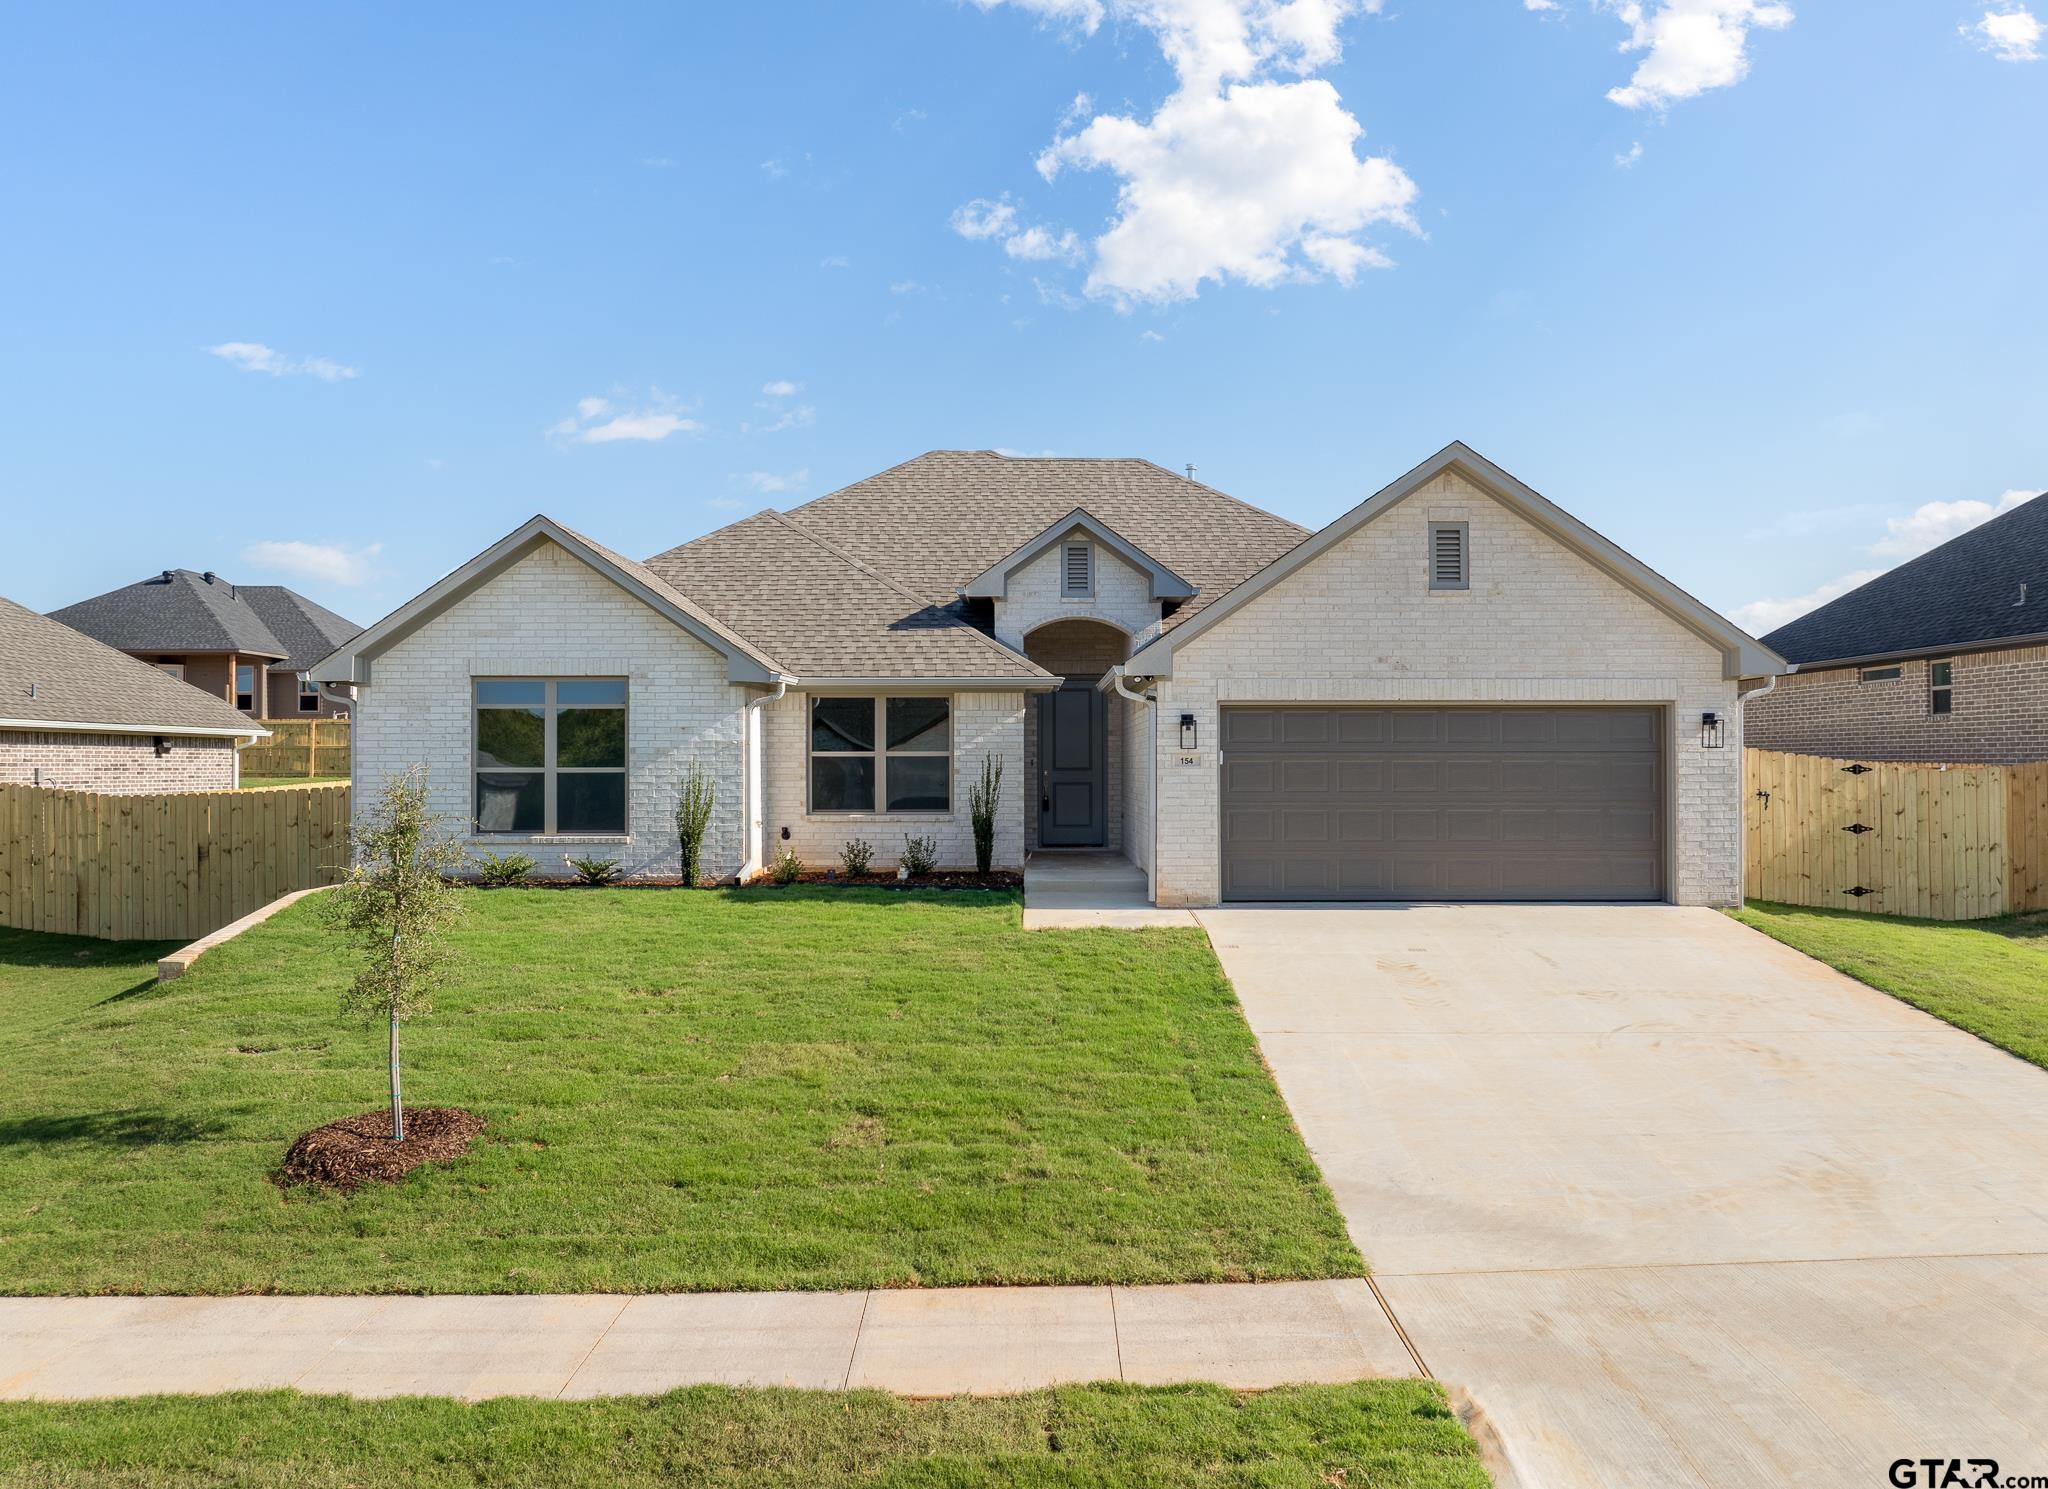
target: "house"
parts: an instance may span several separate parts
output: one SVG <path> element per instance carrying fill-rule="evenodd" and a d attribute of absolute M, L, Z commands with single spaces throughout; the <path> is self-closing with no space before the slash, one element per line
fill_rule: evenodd
<path fill-rule="evenodd" d="M 237 742 L 268 733 L 227 705 L 56 621 L 0 597 L 0 783 L 123 794 L 234 789 L 237 784 Z"/>
<path fill-rule="evenodd" d="M 485 848 L 521 847 L 550 866 L 566 851 L 603 853 L 642 878 L 674 873 L 676 783 L 691 760 L 710 773 L 718 796 L 705 859 L 721 877 L 759 873 L 782 848 L 824 867 L 857 835 L 893 863 L 908 834 L 935 837 L 942 865 L 972 864 L 968 790 L 991 757 L 1005 770 L 994 862 L 1015 868 L 1030 851 L 1107 847 L 1144 868 L 1158 904 L 1281 899 L 1643 899 L 1728 904 L 1741 894 L 1741 698 L 1783 669 L 1780 658 L 1464 445 L 1455 443 L 1316 533 L 1143 460 L 1017 459 L 986 451 L 934 451 L 787 512 L 764 512 L 638 563 L 540 515 L 315 666 L 314 678 L 358 689 L 353 761 L 359 788 L 424 764 L 433 801 Z"/>
<path fill-rule="evenodd" d="M 1770 693 L 1751 703 L 1747 742 L 1759 748 L 1844 758 L 1963 763 L 2048 760 L 2048 502 L 2035 498 L 1775 630 L 1764 642 L 1794 665 Z"/>
<path fill-rule="evenodd" d="M 347 714 L 349 702 L 320 689 L 305 676 L 311 665 L 354 636 L 361 627 L 285 587 L 234 585 L 215 573 L 173 569 L 50 613 L 53 618 L 226 701 L 253 719 L 330 718 Z"/>

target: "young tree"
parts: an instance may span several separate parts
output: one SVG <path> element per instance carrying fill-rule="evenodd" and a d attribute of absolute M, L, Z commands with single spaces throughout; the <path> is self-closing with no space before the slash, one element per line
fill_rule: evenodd
<path fill-rule="evenodd" d="M 680 871 L 682 882 L 687 886 L 695 886 L 700 879 L 702 845 L 712 816 L 715 794 L 714 782 L 697 761 L 692 760 L 681 782 L 675 819 L 680 845 Z"/>
<path fill-rule="evenodd" d="M 350 825 L 351 862 L 343 882 L 327 897 L 329 915 L 336 926 L 361 949 L 362 967 L 342 998 L 343 1013 L 388 1022 L 390 1093 L 393 1141 L 405 1140 L 400 1069 L 400 1022 L 430 1012 L 432 995 L 447 959 L 446 932 L 463 908 L 446 876 L 460 869 L 465 853 L 444 819 L 428 811 L 426 770 L 422 765 L 388 780 L 376 805 Z"/>

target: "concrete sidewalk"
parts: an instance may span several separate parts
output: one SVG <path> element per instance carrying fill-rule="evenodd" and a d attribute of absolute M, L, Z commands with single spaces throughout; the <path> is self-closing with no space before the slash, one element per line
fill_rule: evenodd
<path fill-rule="evenodd" d="M 1016 1392 L 1064 1383 L 1115 1380 L 1146 1384 L 1207 1380 L 1242 1389 L 1420 1374 L 1367 1282 L 1344 1280 L 1263 1284 L 895 1290 L 843 1293 L 380 1297 L 0 1298 L 0 1399 L 63 1399 L 281 1388 L 369 1397 L 397 1395 L 584 1397 L 656 1393 L 691 1384 L 884 1389 L 912 1396 Z"/>

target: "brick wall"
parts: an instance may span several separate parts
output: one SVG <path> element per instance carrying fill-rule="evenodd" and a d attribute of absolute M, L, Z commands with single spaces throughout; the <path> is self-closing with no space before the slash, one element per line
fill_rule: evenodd
<path fill-rule="evenodd" d="M 167 756 L 156 755 L 153 736 L 29 731 L 0 731 L 0 784 L 39 784 L 45 788 L 124 794 L 149 794 L 232 789 L 236 785 L 235 752 L 233 740 L 166 736 L 172 748 Z"/>
<path fill-rule="evenodd" d="M 1163 904 L 1211 904 L 1220 894 L 1218 710 L 1225 703 L 1262 701 L 1616 703 L 1665 704 L 1671 711 L 1676 844 L 1672 898 L 1684 904 L 1732 904 L 1741 890 L 1741 729 L 1734 682 L 1724 678 L 1721 652 L 1455 474 L 1447 472 L 1186 646 L 1175 656 L 1175 677 L 1159 683 L 1157 899 Z M 1428 591 L 1425 566 L 1427 524 L 1433 520 L 1470 523 L 1471 588 L 1464 591 Z M 1179 763 L 1177 716 L 1195 714 L 1202 746 L 1193 765 Z M 1729 718 L 1724 748 L 1703 749 L 1696 720 L 1706 710 Z"/>
<path fill-rule="evenodd" d="M 1160 603 L 1150 598 L 1150 578 L 1098 543 L 1095 547 L 1095 593 L 1090 597 L 1068 598 L 1060 594 L 1060 548 L 1056 544 L 1008 577 L 1006 597 L 993 602 L 993 628 L 998 639 L 1015 649 L 1024 650 L 1025 639 L 1037 628 L 1062 619 L 1090 618 L 1108 622 L 1125 632 L 1130 639 L 1125 655 L 1156 636 L 1160 623 Z"/>
<path fill-rule="evenodd" d="M 738 872 L 742 858 L 742 714 L 749 691 L 726 682 L 726 659 L 553 544 L 545 544 L 377 656 L 356 704 L 352 744 L 357 810 L 369 808 L 385 779 L 418 763 L 428 766 L 432 808 L 466 825 L 473 820 L 471 769 L 473 730 L 473 676 L 625 676 L 628 680 L 628 831 L 623 837 L 486 835 L 467 839 L 478 850 L 528 852 L 547 877 L 565 877 L 564 855 L 618 857 L 626 877 L 663 878 L 677 873 L 679 848 L 672 825 L 679 779 L 693 757 L 711 774 L 717 799 L 704 850 L 706 872 L 721 878 Z"/>
<path fill-rule="evenodd" d="M 1150 868 L 1152 835 L 1151 768 L 1153 709 L 1116 695 L 1112 696 L 1112 727 L 1121 735 L 1120 769 L 1123 833 L 1121 841 L 1124 854 L 1140 868 Z"/>
<path fill-rule="evenodd" d="M 1746 741 L 1756 748 L 1843 758 L 1960 763 L 2006 763 L 2048 759 L 2048 647 L 2035 646 L 1898 662 L 1898 679 L 1864 682 L 1854 666 L 1781 677 L 1773 692 L 1747 705 Z M 1952 660 L 1952 711 L 1944 716 L 1930 713 L 1930 669 L 1934 660 Z"/>
<path fill-rule="evenodd" d="M 993 753 L 1004 763 L 992 868 L 1019 869 L 1023 861 L 1024 797 L 1031 788 L 1024 758 L 1026 695 L 1019 692 L 973 692 L 953 695 L 951 717 L 953 780 L 951 811 L 944 813 L 809 813 L 808 740 L 810 695 L 794 691 L 763 709 L 764 860 L 769 866 L 784 847 L 793 849 L 809 868 L 837 868 L 845 842 L 857 836 L 871 844 L 875 868 L 892 868 L 899 862 L 906 835 L 935 837 L 939 867 L 973 869 L 975 856 L 968 792 L 980 779 L 983 759 Z"/>

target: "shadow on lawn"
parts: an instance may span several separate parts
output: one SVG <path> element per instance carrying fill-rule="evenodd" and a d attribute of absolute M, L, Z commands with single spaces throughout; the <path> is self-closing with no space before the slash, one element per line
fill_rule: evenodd
<path fill-rule="evenodd" d="M 0 1121 L 0 1147 L 79 1143 L 111 1148 L 128 1148 L 202 1141 L 224 1132 L 227 1123 L 214 1118 L 194 1119 L 134 1107 L 125 1110 L 55 1116 L 24 1117 Z"/>

